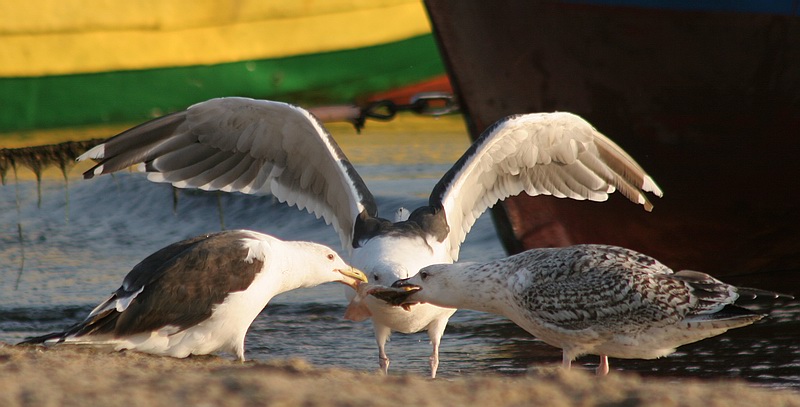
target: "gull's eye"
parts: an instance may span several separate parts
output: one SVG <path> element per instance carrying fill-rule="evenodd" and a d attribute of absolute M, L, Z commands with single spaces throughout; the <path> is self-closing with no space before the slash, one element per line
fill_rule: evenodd
<path fill-rule="evenodd" d="M 328 253 L 327 258 L 332 261 L 333 259 L 334 261 L 335 257 L 333 254 L 329 254 Z"/>
<path fill-rule="evenodd" d="M 377 274 L 373 274 L 373 281 L 377 281 L 375 282 L 379 281 L 380 278 L 379 277 Z"/>
<path fill-rule="evenodd" d="M 429 274 L 427 272 L 423 271 L 419 273 L 422 280 L 426 280 L 429 276 Z"/>

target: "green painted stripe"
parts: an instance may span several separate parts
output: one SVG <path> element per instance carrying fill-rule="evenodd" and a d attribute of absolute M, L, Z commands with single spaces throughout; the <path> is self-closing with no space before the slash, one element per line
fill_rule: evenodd
<path fill-rule="evenodd" d="M 306 106 L 334 103 L 355 102 L 360 96 L 414 83 L 445 72 L 432 36 L 428 34 L 397 42 L 358 49 L 274 59 L 214 65 L 30 78 L 0 78 L 0 133 L 102 123 L 137 122 L 187 107 L 194 103 L 220 96 L 243 96 L 286 101 Z"/>

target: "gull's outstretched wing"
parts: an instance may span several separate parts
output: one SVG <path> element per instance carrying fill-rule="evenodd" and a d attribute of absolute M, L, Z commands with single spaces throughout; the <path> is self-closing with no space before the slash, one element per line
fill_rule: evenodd
<path fill-rule="evenodd" d="M 540 113 L 510 116 L 499 121 L 487 128 L 466 152 L 435 186 L 430 197 L 430 205 L 444 209 L 450 231 L 448 237 L 450 251 L 454 260 L 458 258 L 460 246 L 476 220 L 484 211 L 500 200 L 524 192 L 530 195 L 550 195 L 581 200 L 605 201 L 610 193 L 618 189 L 622 194 L 635 203 L 642 204 L 648 212 L 653 209 L 644 192 L 650 192 L 660 197 L 662 192 L 650 177 L 625 151 L 578 116 L 568 113 Z"/>
<path fill-rule="evenodd" d="M 78 160 L 93 159 L 100 162 L 84 174 L 85 178 L 110 173 L 136 165 L 138 170 L 148 172 L 148 179 L 155 182 L 167 182 L 179 188 L 194 188 L 260 195 L 272 194 L 281 201 L 322 217 L 337 230 L 345 249 L 352 250 L 355 218 L 362 212 L 375 217 L 377 210 L 373 196 L 342 151 L 319 121 L 306 110 L 286 103 L 231 97 L 209 100 L 192 106 L 187 109 L 147 122 L 111 138 L 80 156 Z"/>

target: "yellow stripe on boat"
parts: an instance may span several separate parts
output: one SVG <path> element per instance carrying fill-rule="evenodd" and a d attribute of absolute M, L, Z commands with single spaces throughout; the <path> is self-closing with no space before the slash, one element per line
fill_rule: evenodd
<path fill-rule="evenodd" d="M 205 0 L 28 0 L 0 2 L 0 129 L 0 148 L 4 133 L 95 124 L 138 122 L 218 96 L 242 96 L 281 100 L 305 106 L 358 101 L 371 94 L 423 82 L 445 73 L 421 0 L 245 0 L 237 1 Z"/>
<path fill-rule="evenodd" d="M 268 59 L 365 47 L 401 40 L 430 33 L 430 26 L 421 0 L 304 0 L 293 1 L 151 0 L 129 1 L 105 0 L 30 0 L 0 2 L 0 77 L 26 77 L 216 64 L 253 59 Z"/>

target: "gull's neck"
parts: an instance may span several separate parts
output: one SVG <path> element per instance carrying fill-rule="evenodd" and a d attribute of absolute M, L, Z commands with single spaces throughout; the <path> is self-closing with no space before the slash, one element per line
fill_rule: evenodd
<path fill-rule="evenodd" d="M 503 315 L 509 303 L 509 273 L 502 266 L 502 261 L 498 260 L 490 263 L 459 263 L 446 266 L 447 291 L 436 294 L 435 303 L 441 306 L 467 309 Z"/>

